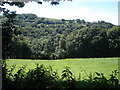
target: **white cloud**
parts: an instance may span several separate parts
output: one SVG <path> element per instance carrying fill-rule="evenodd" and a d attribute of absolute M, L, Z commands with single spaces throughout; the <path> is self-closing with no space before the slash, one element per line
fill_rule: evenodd
<path fill-rule="evenodd" d="M 80 9 L 73 10 L 72 14 L 73 12 L 72 16 L 71 14 L 72 17 L 78 19 L 76 18 L 85 19 L 87 21 L 93 22 L 94 21 L 103 20 L 109 22 L 110 22 L 117 25 L 118 23 L 118 16 L 117 18 L 118 13 L 116 12 L 117 13 L 113 12 L 102 12 L 96 11 L 98 12 L 94 11 L 93 11 L 88 8 L 78 8 Z"/>
<path fill-rule="evenodd" d="M 45 9 L 45 11 L 41 11 L 38 15 L 42 17 L 47 17 L 52 18 L 63 19 L 61 18 L 68 19 L 79 19 L 77 18 L 82 19 L 83 19 L 87 21 L 93 22 L 94 21 L 103 20 L 107 22 L 110 22 L 117 25 L 118 23 L 117 13 L 111 12 L 98 12 L 100 11 L 97 12 L 93 11 L 88 8 L 73 8 L 75 9 L 71 9 L 66 11 L 67 10 L 61 11 L 57 10 L 59 11 L 54 10 L 52 11 L 49 9 Z"/>
<path fill-rule="evenodd" d="M 82 8 L 75 7 L 73 8 L 69 6 L 52 6 L 48 3 L 44 3 L 43 5 L 39 5 L 35 3 L 32 2 L 32 3 L 25 4 L 27 5 L 25 7 L 20 9 L 21 8 L 15 7 L 5 6 L 6 7 L 12 10 L 14 10 L 18 12 L 19 13 L 32 13 L 36 14 L 40 17 L 55 18 L 60 19 L 64 18 L 65 19 L 83 19 L 87 21 L 93 22 L 94 21 L 102 20 L 113 23 L 114 24 L 118 25 L 118 16 L 117 12 L 106 12 L 94 11 L 89 8 L 81 7 Z"/>

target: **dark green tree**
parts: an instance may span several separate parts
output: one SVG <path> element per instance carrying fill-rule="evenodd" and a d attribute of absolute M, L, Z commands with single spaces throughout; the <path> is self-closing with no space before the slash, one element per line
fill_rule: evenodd
<path fill-rule="evenodd" d="M 16 16 L 16 12 L 10 11 L 8 9 L 2 8 L 0 6 L 1 11 L 2 9 L 3 14 L 6 18 L 5 19 L 2 23 L 2 47 L 3 45 L 2 50 L 2 59 L 4 59 L 4 60 L 9 58 L 13 56 L 12 54 L 12 50 L 11 47 L 13 43 L 12 38 L 13 40 L 13 36 L 19 34 L 19 33 L 16 28 L 14 24 L 14 19 Z M 23 7 L 24 5 L 23 1 L 22 3 L 20 2 L 1 2 L 1 6 L 4 6 L 4 4 L 9 4 L 11 6 L 15 5 L 19 7 Z"/>

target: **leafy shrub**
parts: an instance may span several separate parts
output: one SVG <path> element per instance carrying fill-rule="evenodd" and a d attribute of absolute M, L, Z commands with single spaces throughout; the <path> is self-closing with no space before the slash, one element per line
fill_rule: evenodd
<path fill-rule="evenodd" d="M 28 90 L 31 89 L 38 89 L 38 90 L 42 88 L 50 89 L 57 88 L 59 90 L 64 90 L 74 88 L 120 88 L 120 86 L 119 82 L 117 78 L 118 72 L 117 70 L 112 71 L 112 74 L 109 75 L 109 78 L 106 78 L 103 73 L 101 73 L 95 72 L 95 74 L 89 73 L 91 74 L 88 74 L 84 71 L 87 75 L 88 78 L 80 79 L 80 77 L 76 78 L 74 76 L 69 67 L 66 67 L 62 72 L 62 74 L 61 79 L 58 75 L 57 71 L 54 71 L 51 66 L 47 67 L 43 66 L 45 65 L 36 64 L 36 67 L 33 69 L 32 69 L 27 72 L 25 72 L 25 65 L 20 68 L 19 69 L 14 75 L 13 72 L 15 69 L 15 65 L 12 66 L 11 69 L 10 69 L 3 67 L 3 75 L 6 75 L 4 76 L 3 77 L 3 89 L 21 89 L 19 88 Z"/>
<path fill-rule="evenodd" d="M 67 67 L 62 71 L 62 80 L 64 80 L 62 85 L 64 86 L 62 87 L 69 88 L 75 87 L 75 77 L 74 79 L 73 74 L 70 70 L 70 67 L 69 67 L 65 66 Z"/>
<path fill-rule="evenodd" d="M 32 70 L 28 70 L 30 71 L 28 72 L 26 77 L 25 78 L 25 85 L 26 83 L 25 88 L 38 88 L 36 89 L 43 88 L 53 88 L 54 86 L 54 84 L 58 78 L 57 72 L 56 71 L 52 71 L 54 70 L 50 67 L 48 68 L 44 67 L 44 65 L 41 65 L 37 64 L 36 68 Z"/>
<path fill-rule="evenodd" d="M 56 81 L 59 78 L 56 71 L 53 71 L 53 70 L 51 66 L 47 68 L 42 65 L 37 64 L 35 69 L 29 70 L 26 74 L 25 70 L 25 66 L 21 67 L 13 76 L 13 72 L 15 68 L 15 66 L 12 66 L 11 69 L 8 70 L 8 68 L 6 68 L 6 76 L 7 77 L 3 78 L 3 89 L 11 88 L 20 89 L 18 88 L 23 88 L 27 89 L 34 88 L 38 89 L 41 88 L 53 88 Z"/>

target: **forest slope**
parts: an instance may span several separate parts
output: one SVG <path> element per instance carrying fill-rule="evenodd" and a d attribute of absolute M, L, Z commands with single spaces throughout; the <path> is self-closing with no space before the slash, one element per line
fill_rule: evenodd
<path fill-rule="evenodd" d="M 20 35 L 14 36 L 13 43 L 14 41 L 13 50 L 13 55 L 15 56 L 10 58 L 23 58 L 42 59 L 53 59 L 68 58 L 72 58 L 91 57 L 119 57 L 120 45 L 120 26 L 116 26 L 110 23 L 104 21 L 92 22 L 87 22 L 83 20 L 78 19 L 74 20 L 69 20 L 61 19 L 63 20 L 44 18 L 38 17 L 34 14 L 18 14 L 14 21 L 15 21 L 14 24 L 20 32 L 18 32 L 22 34 Z"/>

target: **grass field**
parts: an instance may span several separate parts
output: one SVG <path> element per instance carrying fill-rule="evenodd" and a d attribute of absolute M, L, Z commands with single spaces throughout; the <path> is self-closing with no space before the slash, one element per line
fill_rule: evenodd
<path fill-rule="evenodd" d="M 118 59 L 120 59 L 120 58 L 83 58 L 85 59 L 81 58 L 76 59 L 78 58 L 74 59 L 68 59 L 52 60 L 38 60 L 22 59 L 11 59 L 8 61 L 7 62 L 8 67 L 11 68 L 9 67 L 16 64 L 16 68 L 17 66 L 16 70 L 16 72 L 18 68 L 24 65 L 28 65 L 26 67 L 26 71 L 30 69 L 35 68 L 36 64 L 34 63 L 44 64 L 46 66 L 52 66 L 54 70 L 58 70 L 58 73 L 61 75 L 62 70 L 65 69 L 66 66 L 70 67 L 70 70 L 75 74 L 73 75 L 77 76 L 80 74 L 78 73 L 83 73 L 84 75 L 84 72 L 81 72 L 81 68 L 83 68 L 89 75 L 90 71 L 91 73 L 98 72 L 104 73 L 106 76 L 112 72 L 110 71 L 117 70 L 118 70 Z"/>

